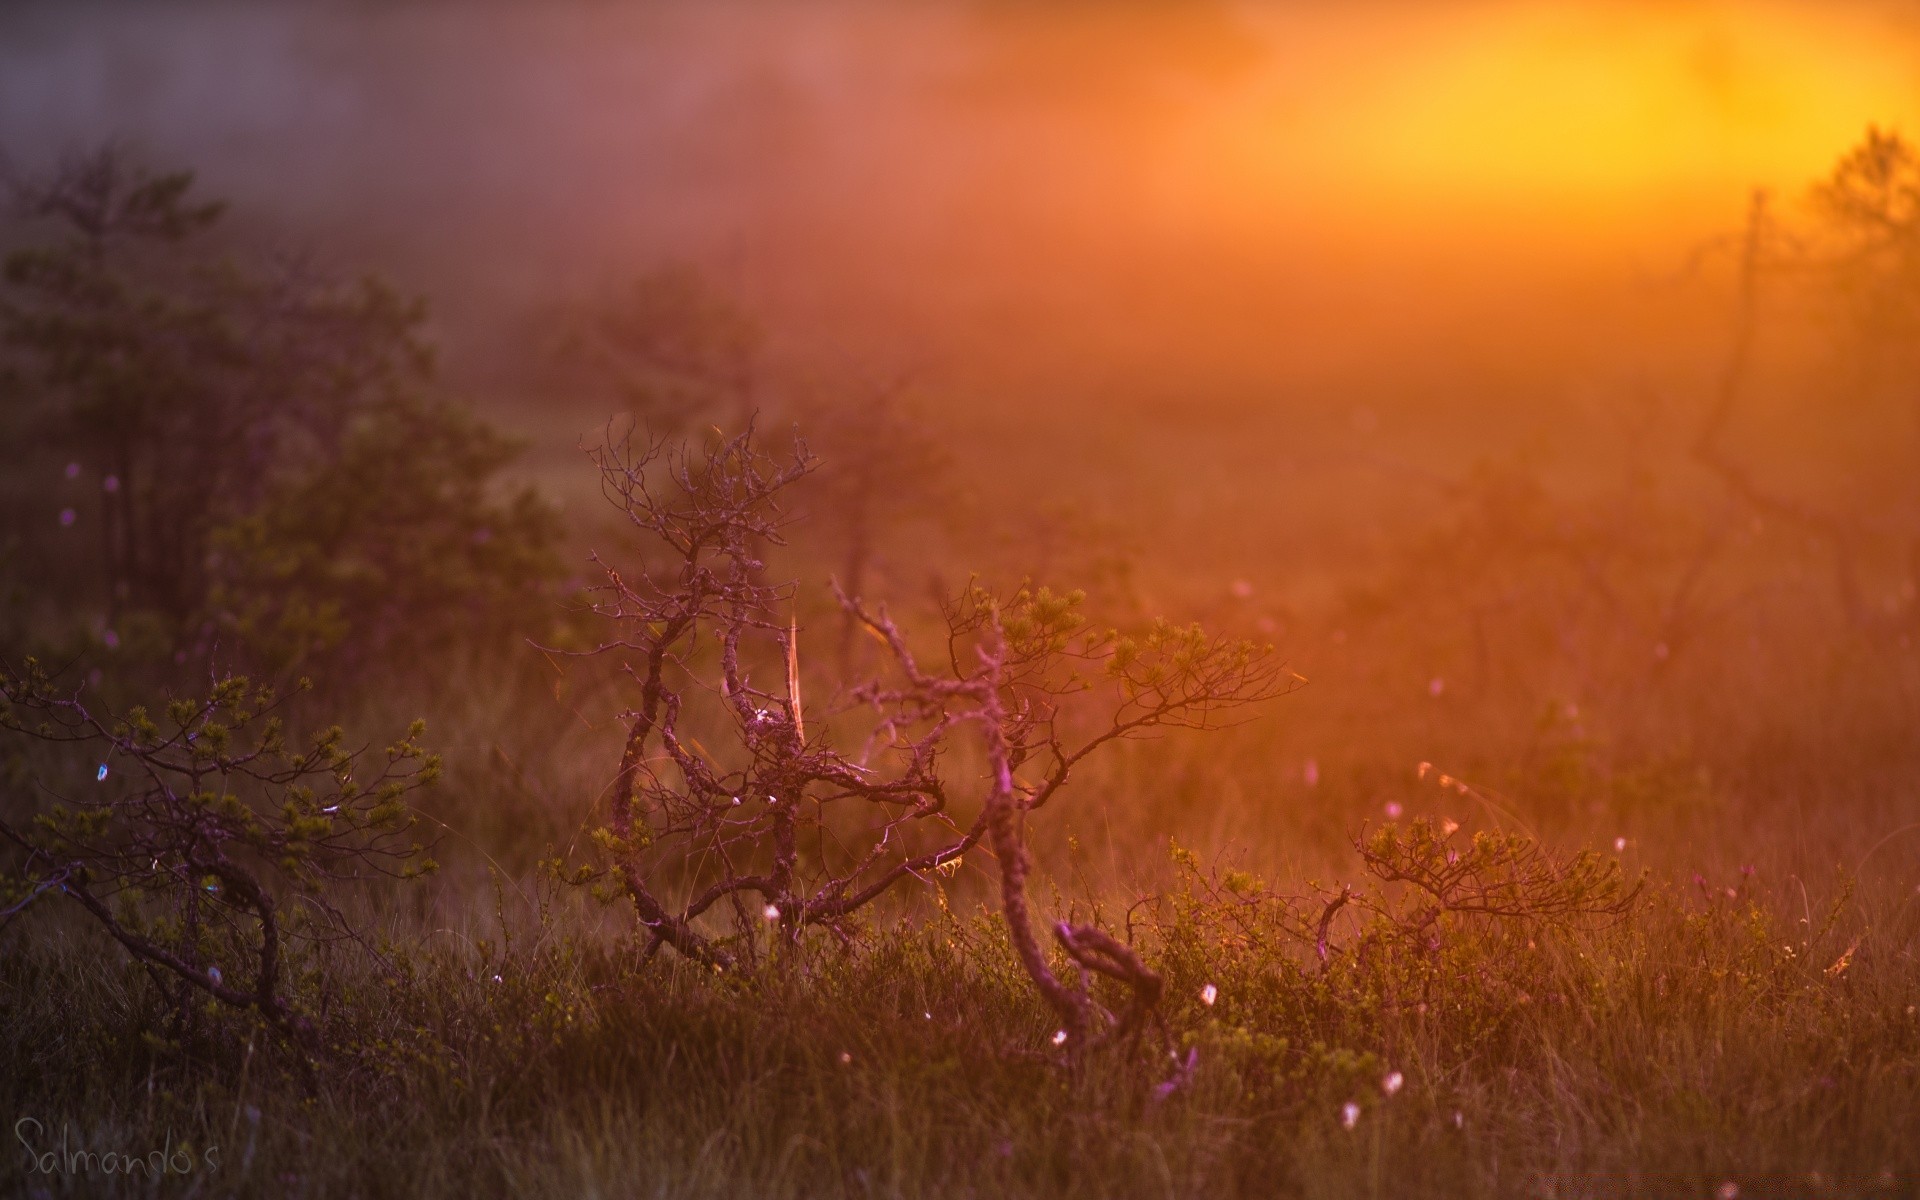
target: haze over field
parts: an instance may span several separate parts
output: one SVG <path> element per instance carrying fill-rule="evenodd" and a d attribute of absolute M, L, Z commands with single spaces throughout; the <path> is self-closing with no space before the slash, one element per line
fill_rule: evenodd
<path fill-rule="evenodd" d="M 14 1114 L 21 1191 L 84 1185 L 62 1152 L 179 1143 L 206 1195 L 886 1197 L 1872 1196 L 1920 1193 L 1920 9 L 1905 0 L 915 0 L 14 0 L 0 4 L 0 1113 Z"/>
<path fill-rule="evenodd" d="M 794 328 L 824 329 L 855 354 L 938 359 L 960 374 L 1006 363 L 1070 392 L 1149 377 L 1170 396 L 1194 368 L 1264 390 L 1331 371 L 1377 376 L 1383 360 L 1443 353 L 1410 379 L 1427 388 L 1477 354 L 1546 359 L 1563 372 L 1656 352 L 1677 303 L 1662 287 L 1697 242 L 1737 227 L 1753 186 L 1794 198 L 1873 122 L 1902 128 L 1920 107 L 1915 18 L 1896 4 L 1372 3 L 1358 5 L 666 4 L 13 4 L 0 17 L 0 143 L 23 168 L 108 136 L 128 139 L 159 161 L 187 163 L 276 237 L 368 262 L 433 296 L 459 351 L 485 344 L 478 332 L 667 256 L 706 263 L 752 305 Z"/>

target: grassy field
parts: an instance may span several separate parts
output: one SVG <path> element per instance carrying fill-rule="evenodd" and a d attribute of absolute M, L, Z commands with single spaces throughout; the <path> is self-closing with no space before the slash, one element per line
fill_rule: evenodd
<path fill-rule="evenodd" d="M 1008 946 L 988 854 L 892 894 L 844 945 L 824 935 L 726 974 L 646 946 L 624 905 L 603 906 L 536 869 L 547 856 L 576 857 L 598 820 L 633 692 L 616 677 L 525 660 L 482 660 L 377 692 L 325 697 L 370 735 L 424 712 L 447 778 L 417 800 L 446 869 L 354 896 L 364 940 L 304 950 L 289 964 L 291 1001 L 320 1031 L 309 1068 L 256 1016 L 210 1004 L 182 1026 L 162 988 L 78 911 L 44 904 L 8 928 L 0 975 L 0 1106 L 17 1120 L 4 1186 L 15 1194 L 473 1196 L 1867 1196 L 1912 1194 L 1920 1179 L 1920 854 L 1920 666 L 1897 632 L 1851 630 L 1832 618 L 1820 555 L 1791 539 L 1751 535 L 1716 561 L 1706 593 L 1730 604 L 1655 626 L 1689 560 L 1685 505 L 1645 538 L 1600 497 L 1558 485 L 1513 495 L 1497 477 L 1334 578 L 1332 589 L 1234 588 L 1151 566 L 1114 577 L 1090 601 L 1127 613 L 1155 603 L 1274 640 L 1310 682 L 1230 729 L 1129 743 L 1085 766 L 1069 795 L 1032 825 L 1038 913 L 1097 923 L 1131 941 L 1167 986 L 1156 1021 L 1128 1042 L 1075 1054 Z M 1371 873 L 1359 849 L 1374 830 L 1426 824 L 1464 850 L 1476 834 L 1516 836 L 1565 862 L 1585 848 L 1641 889 L 1623 912 L 1597 915 L 1447 913 L 1423 923 L 1418 891 Z M 809 677 L 829 674 L 834 614 L 804 585 L 797 610 Z M 78 1152 L 141 1156 L 164 1147 L 191 1171 L 111 1183 Z M 44 750 L 15 754 L 11 780 L 92 775 L 92 762 Z M 1605 603 L 1572 520 L 1608 531 Z M 1337 911 L 1317 946 L 1315 917 L 1341 884 L 1374 898 Z M 802 541 L 777 565 L 805 578 L 832 554 Z M 937 542 L 918 559 L 894 550 L 895 579 L 955 551 Z"/>
<path fill-rule="evenodd" d="M 257 1017 L 209 1004 L 183 1028 L 154 980 L 76 912 L 45 905 L 9 928 L 0 979 L 0 1090 L 17 1123 L 5 1187 L 21 1195 L 730 1196 L 1870 1196 L 1911 1194 L 1920 1181 L 1920 827 L 1914 824 L 1920 672 L 1908 646 L 1834 625 L 1813 552 L 1756 537 L 1716 564 L 1719 594 L 1744 598 L 1657 656 L 1633 614 L 1667 603 L 1686 537 L 1610 543 L 1617 602 L 1597 603 L 1565 518 L 1607 507 L 1559 490 L 1498 510 L 1474 492 L 1320 601 L 1152 571 L 1121 576 L 1094 600 L 1123 609 L 1170 600 L 1220 626 L 1271 634 L 1311 683 L 1231 729 L 1129 743 L 1089 765 L 1033 834 L 1040 915 L 1089 919 L 1127 937 L 1167 984 L 1156 1022 L 1126 1043 L 1073 1054 L 1007 944 L 989 855 L 892 895 L 845 945 L 823 936 L 723 975 L 637 940 L 627 912 L 554 882 L 535 863 L 581 850 L 619 753 L 624 685 L 609 676 L 496 660 L 345 701 L 359 730 L 389 729 L 424 711 L 447 780 L 418 800 L 446 869 L 351 901 L 368 941 L 306 950 L 289 965 L 292 1001 L 321 1031 L 310 1069 Z M 1423 925 L 1416 891 L 1371 874 L 1357 847 L 1373 830 L 1419 824 L 1524 838 L 1561 860 L 1585 848 L 1642 888 L 1624 912 L 1598 916 L 1448 912 Z M 111 1183 L 78 1152 L 143 1156 L 163 1146 L 191 1171 Z M 834 615 L 806 588 L 800 608 L 811 674 L 826 672 Z M 14 758 L 15 780 L 92 768 L 45 751 Z M 1344 883 L 1376 899 L 1337 912 L 1316 946 L 1316 907 Z M 792 551 L 795 574 L 831 556 L 802 542 Z M 1750 600 L 1745 579 L 1803 581 Z"/>
<path fill-rule="evenodd" d="M 642 967 L 630 947 L 527 925 L 511 940 L 390 921 L 389 971 L 350 965 L 303 986 L 330 1045 L 325 1077 L 309 1091 L 247 1022 L 215 1018 L 199 1054 L 152 1041 L 153 1002 L 139 977 L 85 930 L 53 929 L 4 964 L 6 1104 L 44 1124 L 16 1130 L 33 1146 L 144 1154 L 165 1136 L 202 1157 L 194 1173 L 145 1186 L 164 1194 L 685 1196 L 1726 1195 L 1907 1195 L 1920 1165 L 1920 977 L 1909 951 L 1918 922 L 1910 895 L 1771 879 L 1765 866 L 1729 889 L 1657 884 L 1627 922 L 1556 934 L 1520 925 L 1448 928 L 1442 951 L 1318 965 L 1245 937 L 1220 937 L 1205 908 L 1171 904 L 1154 944 L 1171 989 L 1164 1015 L 1179 1061 L 1146 1044 L 1067 1063 L 992 919 L 955 914 L 876 932 L 854 953 L 816 952 L 733 979 L 662 958 Z M 95 1194 L 99 1174 L 23 1173 L 17 1148 L 9 1169 L 19 1194 Z"/>
<path fill-rule="evenodd" d="M 1903 667 L 1847 671 L 1722 730 L 1713 756 L 1641 758 L 1567 728 L 1509 737 L 1480 704 L 1434 713 L 1423 695 L 1357 748 L 1307 690 L 1282 702 L 1298 719 L 1136 747 L 1083 786 L 1091 801 L 1036 844 L 1051 869 L 1040 904 L 1127 929 L 1168 983 L 1162 1022 L 1133 1043 L 1070 1056 L 1008 948 L 981 864 L 906 898 L 848 948 L 823 940 L 726 976 L 642 947 L 618 914 L 531 872 L 483 869 L 535 835 L 478 745 L 453 747 L 452 794 L 428 802 L 470 831 L 446 843 L 447 873 L 367 899 L 375 952 L 342 946 L 295 964 L 297 1002 L 319 1021 L 325 1048 L 314 1080 L 248 1015 L 208 1009 L 188 1043 L 167 1039 L 165 1005 L 144 975 L 88 924 L 48 915 L 13 933 L 0 977 L 6 1109 L 24 1120 L 6 1170 L 18 1194 L 90 1195 L 108 1186 L 98 1172 L 29 1169 L 26 1148 L 145 1154 L 167 1139 L 198 1157 L 192 1173 L 116 1186 L 130 1193 L 299 1195 L 934 1196 L 1901 1195 L 1920 1179 L 1920 909 L 1897 781 L 1911 769 Z M 1280 900 L 1313 880 L 1372 883 L 1346 836 L 1390 817 L 1526 828 L 1556 847 L 1593 846 L 1647 884 L 1625 915 L 1587 920 L 1449 914 L 1417 940 L 1349 912 L 1334 921 L 1325 963 Z M 1379 767 L 1396 737 L 1505 772 L 1463 794 L 1411 769 Z M 597 773 L 585 746 L 558 744 L 519 788 L 571 792 Z M 461 728 L 503 750 L 512 712 L 467 701 Z M 1281 766 L 1318 747 L 1314 782 Z"/>

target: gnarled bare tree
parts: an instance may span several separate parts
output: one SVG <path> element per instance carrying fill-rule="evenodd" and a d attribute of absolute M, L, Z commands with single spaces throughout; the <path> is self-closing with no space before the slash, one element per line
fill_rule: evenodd
<path fill-rule="evenodd" d="M 1086 623 L 1079 596 L 1026 587 L 1002 596 L 974 586 L 945 606 L 939 653 L 915 646 L 884 609 L 841 594 L 842 608 L 885 649 L 883 670 L 862 682 L 840 681 L 842 731 L 805 721 L 792 586 L 765 583 L 761 548 L 781 543 L 781 493 L 813 467 L 803 443 L 775 457 L 760 451 L 751 430 L 695 452 L 652 439 L 643 445 L 611 440 L 595 454 L 605 491 L 657 554 L 650 568 L 627 572 L 609 563 L 596 609 L 619 633 L 589 653 L 618 655 L 638 690 L 604 825 L 594 834 L 607 859 L 575 874 L 629 900 L 650 941 L 722 970 L 821 928 L 849 939 L 854 915 L 903 880 L 953 866 L 982 843 L 998 862 L 1001 904 L 1018 957 L 1076 1047 L 1136 1030 L 1159 996 L 1160 980 L 1125 943 L 1094 926 L 1055 925 L 1055 941 L 1080 974 L 1073 984 L 1060 978 L 1035 932 L 1025 889 L 1033 864 L 1025 832 L 1030 815 L 1056 799 L 1087 757 L 1116 742 L 1172 728 L 1208 728 L 1297 682 L 1267 648 L 1161 622 L 1133 637 Z M 1097 974 L 1126 984 L 1128 1000 L 1117 1015 L 1097 1001 L 1090 982 Z M 778 680 L 773 688 L 754 684 L 755 669 Z M 695 731 L 727 740 L 711 751 Z"/>

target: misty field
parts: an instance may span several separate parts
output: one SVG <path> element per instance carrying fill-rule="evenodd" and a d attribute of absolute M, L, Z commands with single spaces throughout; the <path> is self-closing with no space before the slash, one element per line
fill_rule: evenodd
<path fill-rule="evenodd" d="M 1865 1197 L 1920 1195 L 1920 150 L 1899 131 L 1914 43 L 1861 5 L 1719 15 L 1597 4 L 1316 15 L 1289 3 L 1020 11 L 1010 7 L 490 6 L 491 26 L 424 2 L 375 11 L 183 4 L 0 13 L 0 1108 L 12 1126 L 0 1191 L 24 1196 Z M 1318 96 L 1326 129 L 1283 116 Z"/>

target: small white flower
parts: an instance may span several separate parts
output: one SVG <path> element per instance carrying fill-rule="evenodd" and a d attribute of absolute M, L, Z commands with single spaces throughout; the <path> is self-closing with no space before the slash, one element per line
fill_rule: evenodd
<path fill-rule="evenodd" d="M 497 985 L 503 983 L 503 977 L 499 974 L 494 974 L 492 977 L 492 982 Z"/>
<path fill-rule="evenodd" d="M 109 768 L 107 764 L 103 763 L 98 766 L 96 773 L 96 782 L 103 781 L 108 777 L 109 772 Z"/>
<path fill-rule="evenodd" d="M 1066 1030 L 1060 1029 L 1055 1032 L 1051 1039 L 1052 1043 L 1057 1046 L 1062 1045 L 1068 1040 L 1068 1034 Z"/>
<path fill-rule="evenodd" d="M 223 979 L 222 971 L 216 966 L 210 966 L 207 970 L 207 975 L 210 981 L 217 985 L 221 983 Z"/>
<path fill-rule="evenodd" d="M 780 919 L 781 915 L 781 911 L 777 905 L 768 902 L 763 909 L 763 917 L 769 921 L 776 921 Z"/>
<path fill-rule="evenodd" d="M 1349 1101 L 1342 1106 L 1341 1113 L 1341 1122 L 1344 1128 L 1351 1130 L 1355 1127 L 1362 1111 L 1356 1102 Z"/>
<path fill-rule="evenodd" d="M 852 1057 L 850 1053 L 842 1051 L 839 1056 L 839 1060 L 842 1065 L 847 1065 L 851 1063 Z"/>
<path fill-rule="evenodd" d="M 1618 852 L 1624 852 L 1627 844 L 1627 840 L 1622 836 L 1614 839 L 1614 849 Z"/>
<path fill-rule="evenodd" d="M 1392 1071 L 1384 1077 L 1381 1084 L 1383 1092 L 1390 1097 L 1396 1095 L 1404 1085 L 1404 1075 L 1398 1071 Z"/>
<path fill-rule="evenodd" d="M 1210 1006 L 1214 1004 L 1218 996 L 1218 989 L 1214 984 L 1208 983 L 1202 989 L 1200 995 L 1203 1004 Z"/>

